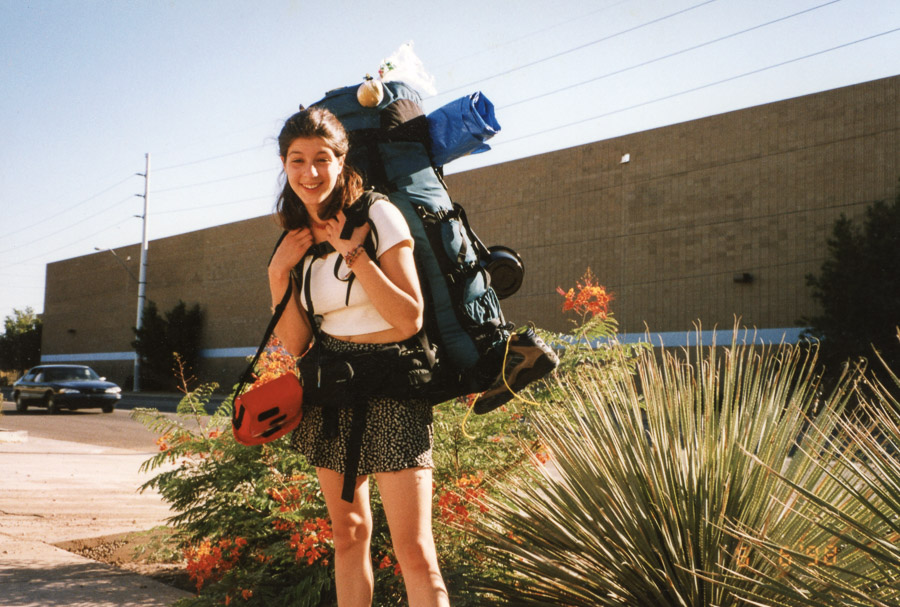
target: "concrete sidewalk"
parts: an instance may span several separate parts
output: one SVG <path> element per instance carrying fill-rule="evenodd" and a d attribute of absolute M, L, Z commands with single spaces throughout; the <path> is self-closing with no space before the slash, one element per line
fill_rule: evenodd
<path fill-rule="evenodd" d="M 137 493 L 137 488 L 154 475 L 140 473 L 139 468 L 153 453 L 103 447 L 26 436 L 24 442 L 0 442 L 0 596 L 0 607 L 44 607 L 61 606 L 84 607 L 167 607 L 187 593 L 147 578 L 70 553 L 54 546 L 58 542 L 150 529 L 163 523 L 171 512 L 156 492 Z"/>

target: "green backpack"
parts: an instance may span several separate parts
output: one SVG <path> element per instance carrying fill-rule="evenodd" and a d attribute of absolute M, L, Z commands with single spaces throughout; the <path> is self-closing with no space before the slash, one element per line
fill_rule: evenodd
<path fill-rule="evenodd" d="M 385 195 L 403 214 L 413 235 L 416 265 L 425 301 L 425 334 L 438 353 L 429 388 L 430 401 L 437 402 L 486 390 L 501 372 L 505 347 L 513 326 L 504 319 L 497 293 L 490 282 L 492 272 L 504 281 L 505 296 L 521 283 L 522 261 L 507 248 L 487 248 L 474 233 L 461 206 L 452 202 L 440 172 L 431 162 L 428 120 L 421 107 L 418 93 L 402 82 L 383 82 L 384 97 L 376 107 L 362 107 L 357 98 L 357 85 L 332 90 L 312 106 L 328 109 L 341 121 L 350 138 L 349 164 L 362 174 L 366 185 Z"/>

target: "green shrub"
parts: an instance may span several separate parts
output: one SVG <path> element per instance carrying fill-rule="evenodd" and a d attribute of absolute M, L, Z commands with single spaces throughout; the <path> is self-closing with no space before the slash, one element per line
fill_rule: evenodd
<path fill-rule="evenodd" d="M 818 437 L 802 448 L 805 456 L 816 464 L 806 476 L 789 475 L 769 467 L 754 457 L 754 462 L 782 483 L 779 493 L 787 510 L 793 535 L 803 539 L 790 546 L 781 545 L 765 525 L 755 527 L 733 522 L 729 530 L 745 544 L 747 554 L 757 551 L 762 561 L 779 562 L 778 570 L 747 566 L 744 571 L 735 572 L 745 577 L 752 576 L 759 582 L 759 590 L 753 594 L 734 589 L 748 601 L 766 595 L 782 595 L 784 604 L 821 607 L 857 606 L 871 607 L 900 604 L 900 441 L 900 404 L 894 396 L 900 386 L 900 380 L 886 363 L 880 376 L 893 383 L 891 391 L 875 377 L 858 368 L 851 372 L 848 381 L 860 403 L 853 417 L 840 419 L 836 434 Z M 809 446 L 821 447 L 821 451 L 813 452 Z"/>
<path fill-rule="evenodd" d="M 563 354 L 555 377 L 535 384 L 497 413 L 469 418 L 471 399 L 442 404 L 435 409 L 434 531 L 442 568 L 453 605 L 771 605 L 896 605 L 900 596 L 900 407 L 890 392 L 860 369 L 847 374 L 827 396 L 821 392 L 814 347 L 781 345 L 759 346 L 736 329 L 730 346 L 654 351 L 645 345 L 621 345 L 615 341 L 616 324 L 607 311 L 608 295 L 587 273 L 577 291 L 563 292 L 566 307 L 580 316 L 571 335 L 541 335 Z M 286 438 L 258 447 L 241 447 L 231 436 L 229 400 L 207 419 L 203 413 L 214 385 L 187 393 L 174 417 L 147 410 L 134 414 L 161 435 L 161 452 L 144 466 L 160 472 L 144 486 L 158 489 L 176 512 L 171 521 L 177 529 L 199 595 L 182 600 L 181 607 L 221 604 L 330 606 L 334 604 L 333 552 L 327 515 L 314 473 L 288 445 Z M 404 605 L 405 595 L 377 490 L 373 486 L 375 605 Z M 259 375 L 269 378 L 290 368 L 291 360 L 276 350 L 264 356 Z M 848 403 L 877 395 L 856 409 L 866 417 L 843 418 Z"/>
<path fill-rule="evenodd" d="M 552 457 L 548 466 L 505 486 L 478 531 L 492 561 L 514 566 L 514 580 L 486 580 L 485 587 L 516 605 L 743 605 L 732 591 L 739 588 L 747 595 L 780 600 L 781 595 L 760 586 L 746 571 L 765 571 L 774 577 L 784 570 L 778 559 L 749 548 L 747 541 L 728 531 L 729 525 L 766 530 L 772 545 L 798 551 L 814 545 L 823 555 L 832 547 L 809 525 L 796 524 L 788 507 L 791 491 L 767 469 L 782 471 L 785 476 L 816 484 L 818 493 L 828 500 L 840 493 L 840 485 L 818 470 L 815 456 L 827 447 L 848 397 L 846 385 L 820 409 L 814 355 L 807 349 L 786 346 L 760 347 L 739 344 L 737 331 L 728 349 L 697 347 L 680 353 L 640 351 L 631 362 L 617 345 L 606 346 L 614 364 L 577 366 L 558 375 L 553 406 L 535 410 L 533 421 L 537 435 Z"/>
<path fill-rule="evenodd" d="M 204 414 L 215 385 L 207 385 L 186 393 L 174 416 L 147 409 L 136 410 L 133 416 L 159 435 L 160 453 L 145 463 L 142 469 L 159 472 L 142 489 L 156 488 L 176 513 L 168 522 L 177 529 L 188 570 L 198 589 L 198 595 L 178 602 L 181 607 L 216 605 L 238 600 L 247 605 L 324 606 L 334 604 L 333 551 L 326 508 L 313 470 L 289 446 L 287 437 L 253 448 L 238 444 L 230 431 L 231 403 L 228 399 L 208 418 Z M 486 599 L 472 588 L 484 576 L 505 575 L 506 568 L 482 566 L 484 547 L 470 529 L 483 514 L 487 499 L 516 469 L 533 465 L 518 445 L 533 444 L 531 429 L 522 415 L 511 409 L 468 419 L 468 402 L 448 402 L 435 408 L 435 538 L 443 571 L 454 605 L 483 605 Z M 374 525 L 372 551 L 376 583 L 375 605 L 401 605 L 406 602 L 401 573 L 394 557 L 377 487 L 373 484 L 372 496 Z M 272 378 L 293 366 L 289 356 L 274 348 L 261 357 L 259 376 Z"/>
<path fill-rule="evenodd" d="M 169 311 L 161 316 L 155 302 L 149 301 L 144 309 L 142 329 L 133 328 L 136 339 L 131 344 L 140 360 L 141 385 L 144 390 L 175 390 L 180 377 L 191 376 L 195 373 L 200 359 L 203 321 L 204 315 L 198 303 L 189 307 L 182 300 Z"/>
<path fill-rule="evenodd" d="M 174 417 L 151 410 L 135 410 L 134 416 L 160 435 L 160 453 L 143 464 L 143 470 L 162 470 L 141 488 L 156 488 L 176 513 L 168 522 L 177 529 L 191 579 L 197 584 L 198 596 L 182 600 L 179 605 L 199 606 L 224 604 L 240 597 L 250 605 L 319 605 L 330 594 L 333 585 L 327 569 L 329 542 L 324 510 L 313 474 L 283 440 L 258 447 L 244 447 L 235 441 L 230 430 L 230 402 L 222 405 L 206 419 L 205 408 L 216 385 L 207 385 L 185 395 Z"/>

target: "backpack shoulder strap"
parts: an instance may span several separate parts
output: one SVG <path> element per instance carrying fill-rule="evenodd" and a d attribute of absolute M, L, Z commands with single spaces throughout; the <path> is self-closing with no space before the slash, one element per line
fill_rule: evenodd
<path fill-rule="evenodd" d="M 232 394 L 234 398 L 240 396 L 245 385 L 249 382 L 255 367 L 261 355 L 265 350 L 277 324 L 281 317 L 292 293 L 292 279 L 291 279 L 280 302 L 276 306 L 272 317 L 266 329 L 262 340 L 254 356 L 240 377 L 238 385 Z M 232 413 L 236 415 L 236 408 Z"/>
<path fill-rule="evenodd" d="M 240 395 L 245 385 L 249 382 L 255 367 L 261 355 L 264 351 L 292 295 L 294 278 L 292 274 L 281 300 L 275 307 L 271 318 L 254 356 L 240 377 L 237 387 L 232 394 L 235 398 Z M 270 264 L 275 253 L 288 233 L 285 229 L 278 239 L 267 263 L 267 267 Z"/>

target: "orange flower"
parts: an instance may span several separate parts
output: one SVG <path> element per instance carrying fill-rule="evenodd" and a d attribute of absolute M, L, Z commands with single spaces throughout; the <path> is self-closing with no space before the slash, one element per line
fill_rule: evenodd
<path fill-rule="evenodd" d="M 168 442 L 172 437 L 172 433 L 166 433 L 161 436 L 155 441 L 158 446 L 160 451 L 166 451 L 170 448 Z"/>
<path fill-rule="evenodd" d="M 487 512 L 488 508 L 484 501 L 487 492 L 480 486 L 483 481 L 483 473 L 479 471 L 478 475 L 464 474 L 455 481 L 456 489 L 446 489 L 438 493 L 439 516 L 446 524 L 467 524 L 470 520 L 470 507 L 475 505 L 481 513 Z"/>
<path fill-rule="evenodd" d="M 188 547 L 185 551 L 186 568 L 190 578 L 194 581 L 199 592 L 207 581 L 217 581 L 228 571 L 236 565 L 240 558 L 240 550 L 248 543 L 242 538 L 237 538 L 234 543 L 226 538 L 222 538 L 215 544 L 206 539 L 197 545 Z"/>
<path fill-rule="evenodd" d="M 565 292 L 561 287 L 557 287 L 557 292 L 565 298 L 562 308 L 564 312 L 572 310 L 579 314 L 584 315 L 598 316 L 604 320 L 607 316 L 609 303 L 612 299 L 612 295 L 602 286 L 596 283 L 596 278 L 588 267 L 580 281 L 576 281 L 577 293 L 574 287 Z"/>
<path fill-rule="evenodd" d="M 296 359 L 284 349 L 277 337 L 272 337 L 260 357 L 257 364 L 254 375 L 256 380 L 249 388 L 254 388 L 273 380 L 285 374 L 290 373 L 297 374 Z"/>
<path fill-rule="evenodd" d="M 290 537 L 289 544 L 290 548 L 295 550 L 295 561 L 300 562 L 305 561 L 309 566 L 319 560 L 323 559 L 323 566 L 327 565 L 328 560 L 323 558 L 329 555 L 333 550 L 333 534 L 329 522 L 325 519 L 305 520 L 302 525 L 299 525 L 300 531 L 295 533 Z"/>

